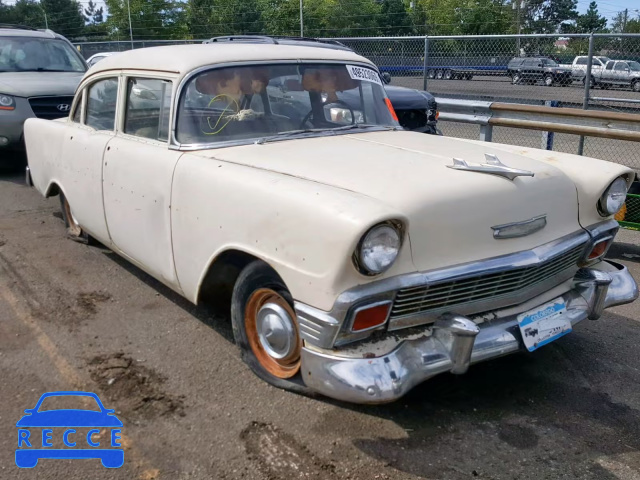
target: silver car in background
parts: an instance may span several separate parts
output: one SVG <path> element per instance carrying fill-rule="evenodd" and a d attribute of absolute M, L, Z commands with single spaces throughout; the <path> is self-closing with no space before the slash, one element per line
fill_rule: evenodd
<path fill-rule="evenodd" d="M 23 124 L 26 119 L 32 117 L 54 119 L 68 116 L 75 89 L 87 69 L 84 59 L 67 39 L 49 30 L 37 30 L 26 27 L 10 27 L 2 26 L 0 30 L 0 163 L 11 156 L 2 153 L 24 150 L 23 135 Z"/>

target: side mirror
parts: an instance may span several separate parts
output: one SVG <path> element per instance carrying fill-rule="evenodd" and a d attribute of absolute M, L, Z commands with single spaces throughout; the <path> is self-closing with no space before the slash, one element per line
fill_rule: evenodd
<path fill-rule="evenodd" d="M 390 76 L 389 72 L 382 72 L 381 75 L 381 77 L 384 83 L 386 84 L 390 84 L 391 82 L 391 74 Z"/>

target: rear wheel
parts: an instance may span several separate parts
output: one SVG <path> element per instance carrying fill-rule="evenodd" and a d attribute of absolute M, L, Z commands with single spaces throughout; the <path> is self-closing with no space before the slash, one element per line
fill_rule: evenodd
<path fill-rule="evenodd" d="M 637 80 L 632 83 L 631 87 L 634 92 L 640 92 L 640 80 Z"/>
<path fill-rule="evenodd" d="M 436 74 L 435 70 L 433 69 L 429 69 L 427 72 L 427 77 L 430 79 L 434 79 Z"/>
<path fill-rule="evenodd" d="M 447 80 L 451 80 L 453 76 L 453 72 L 450 70 L 446 70 L 444 73 L 444 79 Z"/>
<path fill-rule="evenodd" d="M 437 70 L 436 73 L 436 79 L 442 79 L 444 74 L 445 73 L 441 70 Z"/>
<path fill-rule="evenodd" d="M 515 85 L 520 83 L 521 81 L 521 75 L 518 73 L 514 73 L 512 77 L 512 84 L 514 84 Z"/>
<path fill-rule="evenodd" d="M 308 394 L 299 374 L 301 359 L 302 341 L 299 334 L 291 296 L 283 281 L 272 268 L 260 260 L 250 263 L 240 274 L 233 289 L 231 315 L 234 336 L 236 343 L 240 349 L 243 360 L 258 377 L 275 386 Z"/>
<path fill-rule="evenodd" d="M 59 193 L 63 219 L 67 230 L 67 236 L 71 239 L 80 243 L 89 244 L 89 235 L 85 232 L 82 229 L 73 215 L 70 205 L 64 194 L 61 192 Z"/>

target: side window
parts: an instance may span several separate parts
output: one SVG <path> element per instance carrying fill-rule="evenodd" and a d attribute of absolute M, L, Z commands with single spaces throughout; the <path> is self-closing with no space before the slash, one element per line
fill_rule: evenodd
<path fill-rule="evenodd" d="M 618 71 L 624 71 L 628 66 L 626 63 L 622 62 L 617 62 L 615 66 L 615 70 Z"/>
<path fill-rule="evenodd" d="M 169 121 L 171 104 L 172 82 L 163 80 L 143 78 L 129 78 L 127 82 L 127 99 L 124 132 L 135 136 L 164 141 L 168 141 Z"/>
<path fill-rule="evenodd" d="M 100 80 L 89 87 L 87 95 L 85 124 L 97 130 L 113 130 L 115 123 L 115 115 L 117 99 L 118 83 L 118 78 L 107 78 L 109 79 Z"/>
<path fill-rule="evenodd" d="M 578 58 L 577 62 L 575 63 L 578 65 L 587 65 L 587 58 L 581 57 L 583 58 Z"/>
<path fill-rule="evenodd" d="M 606 70 L 612 70 L 614 65 L 614 62 L 613 61 L 609 61 L 606 66 Z"/>

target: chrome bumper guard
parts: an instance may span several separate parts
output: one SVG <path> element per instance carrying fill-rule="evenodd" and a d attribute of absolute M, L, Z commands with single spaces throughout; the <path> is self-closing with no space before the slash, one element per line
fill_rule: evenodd
<path fill-rule="evenodd" d="M 468 317 L 454 314 L 444 314 L 419 337 L 402 341 L 390 352 L 379 356 L 365 355 L 360 357 L 341 355 L 341 351 L 320 349 L 309 346 L 303 348 L 301 370 L 305 385 L 329 397 L 344 401 L 371 404 L 391 402 L 401 397 L 416 385 L 440 373 L 449 372 L 456 374 L 466 373 L 469 365 L 525 349 L 517 322 L 518 312 L 478 324 Z M 579 270 L 573 280 L 572 288 L 561 295 L 566 304 L 567 312 L 573 326 L 586 318 L 595 319 L 600 317 L 604 308 L 631 302 L 638 297 L 638 286 L 625 266 L 614 262 L 604 261 L 592 267 Z"/>

